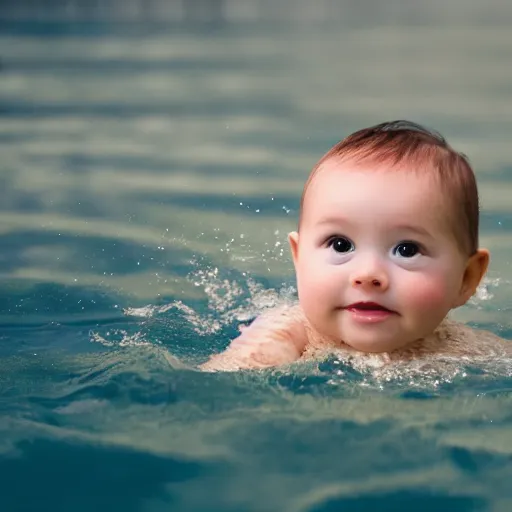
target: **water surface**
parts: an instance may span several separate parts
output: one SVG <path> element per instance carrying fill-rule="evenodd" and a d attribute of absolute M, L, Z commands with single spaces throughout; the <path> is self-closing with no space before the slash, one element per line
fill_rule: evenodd
<path fill-rule="evenodd" d="M 493 252 L 491 271 L 478 296 L 454 316 L 510 338 L 512 216 L 509 139 L 511 128 L 510 14 L 503 8 L 501 20 L 465 14 L 465 19 L 410 10 L 408 16 L 353 11 L 351 18 L 315 22 L 235 18 L 204 24 L 11 23 L 2 25 L 0 87 L 0 275 L 0 465 L 2 510 L 247 511 L 487 510 L 507 511 L 512 505 L 511 363 L 503 360 L 474 365 L 453 361 L 438 372 L 414 367 L 378 372 L 333 361 L 282 371 L 212 375 L 195 372 L 194 365 L 225 346 L 240 322 L 250 319 L 261 309 L 294 296 L 295 288 L 285 235 L 295 227 L 301 187 L 312 165 L 333 143 L 357 128 L 389 119 L 408 118 L 437 128 L 473 161 L 482 193 L 482 243 Z"/>

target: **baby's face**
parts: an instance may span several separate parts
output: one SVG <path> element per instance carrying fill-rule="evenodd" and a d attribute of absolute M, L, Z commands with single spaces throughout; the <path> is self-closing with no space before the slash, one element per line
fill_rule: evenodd
<path fill-rule="evenodd" d="M 310 323 L 320 333 L 364 352 L 381 352 L 394 350 L 432 333 L 451 308 L 461 305 L 461 288 L 468 257 L 462 253 L 454 237 L 449 218 L 450 211 L 438 185 L 430 178 L 411 172 L 379 166 L 370 169 L 332 160 L 326 162 L 312 181 L 307 191 L 299 234 L 289 234 L 296 271 L 300 303 Z"/>

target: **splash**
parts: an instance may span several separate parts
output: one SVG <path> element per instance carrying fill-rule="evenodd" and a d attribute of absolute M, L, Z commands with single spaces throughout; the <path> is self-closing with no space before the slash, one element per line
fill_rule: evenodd
<path fill-rule="evenodd" d="M 493 357 L 467 357 L 432 356 L 428 358 L 404 362 L 388 362 L 377 354 L 369 357 L 332 357 L 318 365 L 319 372 L 330 377 L 327 383 L 333 386 L 344 386 L 350 383 L 356 383 L 363 388 L 392 391 L 394 389 L 400 392 L 424 392 L 432 396 L 452 391 L 456 388 L 467 390 L 472 389 L 485 394 L 489 388 L 495 388 L 497 382 L 502 382 L 506 390 L 510 392 L 510 380 L 512 376 L 512 359 L 507 357 L 497 359 Z"/>
<path fill-rule="evenodd" d="M 152 347 L 155 343 L 145 340 L 142 333 L 138 332 L 131 334 L 126 330 L 122 329 L 111 329 L 105 333 L 105 336 L 101 336 L 99 333 L 92 331 L 89 333 L 91 341 L 98 343 L 107 347 L 114 347 L 112 346 L 121 347 Z"/>
<path fill-rule="evenodd" d="M 283 285 L 280 289 L 268 288 L 250 276 L 251 272 L 249 268 L 238 271 L 235 280 L 231 268 L 223 269 L 209 264 L 200 256 L 195 256 L 190 262 L 193 267 L 186 278 L 189 283 L 202 291 L 207 302 L 206 309 L 203 304 L 199 309 L 180 300 L 158 305 L 150 304 L 140 307 L 128 307 L 123 310 L 124 316 L 141 319 L 136 328 L 141 332 L 130 333 L 125 330 L 111 330 L 106 333 L 91 332 L 91 341 L 108 346 L 142 345 L 155 337 L 155 332 L 162 328 L 168 335 L 174 332 L 179 338 L 183 333 L 183 321 L 197 335 L 202 337 L 219 333 L 223 328 L 231 326 L 235 323 L 246 323 L 265 310 L 294 300 L 296 293 L 295 287 Z M 228 239 L 219 251 L 227 255 L 230 261 L 245 262 L 250 267 L 255 260 L 270 266 L 270 261 L 284 263 L 285 257 L 279 229 L 273 231 L 274 239 L 264 243 L 264 248 L 253 249 L 242 232 L 238 237 Z M 180 314 L 169 316 L 169 310 Z"/>
<path fill-rule="evenodd" d="M 469 304 L 478 307 L 481 302 L 493 300 L 494 296 L 493 290 L 497 288 L 503 281 L 499 278 L 492 278 L 485 277 L 482 282 L 477 289 L 475 295 L 470 299 Z"/>
<path fill-rule="evenodd" d="M 161 306 L 146 305 L 140 308 L 128 308 L 123 311 L 125 315 L 143 318 L 150 318 L 173 309 L 180 312 L 196 333 L 201 336 L 218 333 L 222 328 L 235 322 L 243 323 L 249 321 L 265 310 L 279 305 L 293 302 L 295 294 L 295 288 L 290 286 L 279 289 L 268 289 L 250 277 L 242 284 L 236 281 L 221 277 L 218 268 L 195 270 L 189 277 L 195 286 L 202 288 L 207 298 L 207 313 L 200 313 L 181 301 L 174 301 L 169 304 Z"/>

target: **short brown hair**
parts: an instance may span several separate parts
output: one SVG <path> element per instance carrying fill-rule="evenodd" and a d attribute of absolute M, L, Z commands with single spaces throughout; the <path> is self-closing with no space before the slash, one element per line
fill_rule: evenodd
<path fill-rule="evenodd" d="M 363 163 L 388 164 L 399 166 L 404 163 L 412 165 L 414 171 L 431 173 L 438 181 L 454 209 L 454 231 L 462 249 L 470 255 L 474 254 L 478 248 L 479 204 L 477 186 L 475 176 L 467 157 L 462 153 L 455 151 L 439 133 L 408 121 L 400 120 L 379 124 L 353 133 L 335 145 L 320 159 L 311 172 L 303 190 L 300 207 L 300 218 L 302 215 L 307 189 L 319 170 L 326 161 L 334 158 L 343 161 L 349 160 L 359 164 Z"/>

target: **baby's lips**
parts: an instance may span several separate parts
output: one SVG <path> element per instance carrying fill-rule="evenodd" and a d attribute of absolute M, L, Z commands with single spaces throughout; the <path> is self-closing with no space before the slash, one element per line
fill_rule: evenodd
<path fill-rule="evenodd" d="M 348 310 L 371 311 L 384 311 L 395 314 L 398 314 L 397 311 L 391 309 L 376 302 L 370 301 L 359 301 L 361 302 L 356 302 L 349 305 L 342 309 Z"/>
<path fill-rule="evenodd" d="M 350 309 L 371 310 L 381 310 L 390 311 L 389 309 L 382 305 L 378 303 L 371 301 L 361 301 L 359 302 L 353 303 L 345 307 L 347 308 L 344 309 Z"/>

